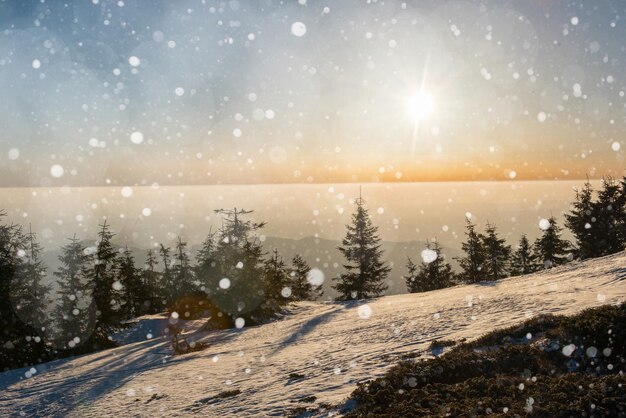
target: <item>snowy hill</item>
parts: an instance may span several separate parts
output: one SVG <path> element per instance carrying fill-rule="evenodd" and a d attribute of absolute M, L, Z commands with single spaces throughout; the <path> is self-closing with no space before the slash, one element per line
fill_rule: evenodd
<path fill-rule="evenodd" d="M 298 407 L 324 403 L 340 406 L 355 387 L 356 383 L 377 377 L 406 354 L 430 356 L 429 345 L 433 339 L 471 339 L 495 328 L 505 327 L 537 314 L 550 313 L 573 313 L 589 307 L 626 300 L 626 253 L 622 253 L 600 259 L 574 263 L 542 273 L 490 283 L 457 287 L 429 293 L 391 296 L 360 303 L 299 303 L 290 308 L 291 314 L 277 322 L 253 328 L 206 333 L 194 332 L 198 324 L 188 324 L 188 338 L 210 343 L 205 351 L 173 357 L 168 339 L 155 336 L 151 339 L 133 343 L 111 350 L 39 366 L 32 377 L 25 378 L 26 369 L 0 374 L 0 416 L 79 416 L 84 417 L 151 416 L 180 416 L 198 413 L 207 416 L 283 416 Z M 139 321 L 129 342 L 165 318 L 152 317 Z"/>

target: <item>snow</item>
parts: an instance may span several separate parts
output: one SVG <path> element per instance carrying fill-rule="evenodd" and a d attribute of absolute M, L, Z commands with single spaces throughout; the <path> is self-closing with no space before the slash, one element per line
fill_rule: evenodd
<path fill-rule="evenodd" d="M 140 59 L 139 58 L 135 56 L 130 56 L 128 60 L 129 64 L 133 67 L 136 67 L 140 65 L 141 63 Z"/>
<path fill-rule="evenodd" d="M 313 286 L 321 286 L 323 283 L 325 279 L 324 274 L 320 269 L 316 268 L 312 268 L 307 274 L 307 282 Z"/>
<path fill-rule="evenodd" d="M 293 35 L 297 37 L 301 37 L 305 35 L 307 31 L 306 25 L 304 23 L 300 22 L 294 22 L 291 27 L 291 31 Z"/>
<path fill-rule="evenodd" d="M 238 317 L 237 319 L 236 317 L 235 324 L 236 328 L 240 329 L 244 327 L 245 325 L 245 319 L 240 317 Z"/>
<path fill-rule="evenodd" d="M 547 116 L 545 112 L 539 112 L 537 118 L 540 123 L 542 123 L 546 121 Z"/>
<path fill-rule="evenodd" d="M 135 144 L 140 144 L 143 142 L 144 138 L 143 133 L 138 131 L 134 131 L 130 136 L 131 142 Z"/>
<path fill-rule="evenodd" d="M 61 165 L 57 164 L 55 164 L 51 166 L 50 171 L 51 175 L 56 178 L 58 178 L 62 177 L 64 173 L 64 169 Z"/>
<path fill-rule="evenodd" d="M 311 405 L 296 402 L 304 397 L 314 395 L 316 405 L 324 401 L 339 406 L 354 389 L 357 383 L 380 376 L 406 353 L 418 353 L 425 357 L 434 355 L 428 348 L 433 340 L 475 338 L 493 329 L 506 327 L 538 314 L 570 314 L 605 303 L 614 304 L 626 300 L 626 253 L 583 262 L 574 262 L 545 272 L 493 282 L 461 286 L 428 293 L 395 295 L 361 302 L 303 302 L 291 305 L 289 314 L 280 320 L 262 326 L 213 332 L 199 332 L 201 321 L 186 321 L 184 327 L 188 341 L 201 341 L 209 345 L 205 350 L 181 356 L 173 356 L 169 341 L 162 331 L 168 319 L 164 314 L 138 318 L 134 326 L 116 337 L 127 346 L 37 366 L 34 375 L 29 368 L 1 373 L 0 416 L 17 415 L 23 412 L 28 416 L 181 416 L 196 413 L 208 416 L 283 416 L 296 406 Z M 225 398 L 215 397 L 222 391 L 240 389 L 241 394 Z M 295 380 L 289 376 L 293 373 L 304 376 Z M 568 345 L 558 349 L 569 351 Z"/>
<path fill-rule="evenodd" d="M 437 257 L 437 252 L 434 251 L 430 249 L 424 249 L 421 253 L 421 255 L 423 262 L 428 264 L 436 260 L 438 256 Z"/>

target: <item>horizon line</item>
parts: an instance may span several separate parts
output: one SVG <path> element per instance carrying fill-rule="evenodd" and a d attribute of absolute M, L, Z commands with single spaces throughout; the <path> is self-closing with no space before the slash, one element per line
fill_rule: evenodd
<path fill-rule="evenodd" d="M 619 179 L 618 177 L 608 176 L 590 177 L 588 176 L 583 178 L 553 179 L 547 179 L 543 178 L 535 179 L 501 179 L 479 180 L 426 180 L 410 181 L 406 180 L 388 181 L 347 181 L 329 182 L 325 181 L 319 182 L 275 182 L 241 183 L 237 182 L 204 184 L 185 183 L 181 184 L 161 184 L 157 182 L 150 184 L 114 184 L 104 185 L 100 184 L 96 185 L 43 185 L 31 186 L 27 185 L 15 186 L 0 186 L 0 189 L 43 189 L 66 188 L 104 188 L 127 187 L 149 188 L 176 187 L 213 187 L 236 186 L 284 186 L 307 185 L 348 185 L 352 184 L 356 185 L 367 184 L 407 184 L 450 183 L 503 183 L 507 182 L 512 183 L 549 182 L 584 181 L 601 181 L 605 178 L 611 177 L 615 179 Z"/>

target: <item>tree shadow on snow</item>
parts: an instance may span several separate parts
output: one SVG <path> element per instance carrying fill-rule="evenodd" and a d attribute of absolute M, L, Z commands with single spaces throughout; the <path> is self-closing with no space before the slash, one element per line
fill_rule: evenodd
<path fill-rule="evenodd" d="M 77 374 L 70 376 L 56 376 L 45 373 L 27 387 L 22 387 L 15 389 L 17 398 L 23 399 L 32 396 L 38 398 L 20 411 L 29 416 L 41 416 L 55 410 L 55 415 L 61 416 L 71 411 L 80 410 L 81 405 L 87 406 L 103 396 L 122 386 L 140 372 L 147 369 L 153 369 L 167 366 L 171 361 L 163 362 L 164 357 L 159 349 L 170 343 L 168 339 L 156 339 L 142 343 L 131 348 L 127 346 L 104 351 L 98 356 L 90 360 L 90 364 L 99 363 L 94 366 L 76 364 L 72 361 L 52 370 L 58 372 L 75 367 L 86 369 L 84 374 Z M 74 357 L 75 361 L 81 357 Z"/>
<path fill-rule="evenodd" d="M 614 269 L 608 272 L 609 274 L 613 274 L 617 276 L 617 280 L 625 280 L 626 278 L 626 268 L 616 268 L 618 269 Z"/>
<path fill-rule="evenodd" d="M 288 337 L 278 344 L 271 354 L 274 355 L 290 345 L 298 343 L 299 340 L 309 334 L 317 327 L 332 320 L 336 316 L 344 311 L 352 305 L 356 306 L 358 304 L 353 301 L 349 302 L 339 303 L 332 309 L 314 317 L 302 323 L 298 329 Z"/>
<path fill-rule="evenodd" d="M 497 283 L 496 281 L 480 281 L 482 282 L 478 282 L 477 285 L 485 287 L 494 287 L 498 284 Z"/>

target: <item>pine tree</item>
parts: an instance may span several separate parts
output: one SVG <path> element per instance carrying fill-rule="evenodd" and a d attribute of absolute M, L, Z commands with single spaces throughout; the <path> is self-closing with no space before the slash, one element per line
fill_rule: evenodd
<path fill-rule="evenodd" d="M 46 310 L 51 302 L 49 296 L 51 285 L 44 285 L 42 281 L 45 279 L 47 270 L 40 257 L 42 250 L 40 245 L 36 240 L 36 234 L 30 229 L 25 243 L 28 247 L 23 250 L 17 252 L 23 259 L 16 271 L 11 287 L 11 297 L 15 311 L 19 316 L 21 320 L 35 328 L 42 336 L 49 326 L 49 316 Z"/>
<path fill-rule="evenodd" d="M 594 214 L 597 219 L 594 226 L 596 231 L 595 237 L 600 247 L 597 256 L 602 256 L 618 252 L 624 250 L 624 243 L 622 240 L 622 230 L 623 226 L 621 223 L 625 218 L 625 212 L 623 196 L 620 186 L 613 177 L 607 177 L 602 180 L 602 188 L 599 192 L 597 202 L 593 205 L 595 209 Z"/>
<path fill-rule="evenodd" d="M 206 293 L 210 296 L 215 289 L 219 288 L 219 283 L 220 277 L 218 277 L 217 256 L 217 248 L 215 240 L 215 233 L 209 232 L 203 243 L 201 248 L 196 256 L 196 265 L 194 269 L 195 276 L 200 285 L 200 290 Z"/>
<path fill-rule="evenodd" d="M 122 307 L 124 319 L 130 319 L 142 315 L 147 309 L 148 304 L 144 304 L 147 294 L 147 290 L 142 280 L 141 271 L 136 268 L 134 258 L 132 252 L 126 247 L 119 261 L 118 280 L 122 287 L 122 296 L 123 302 Z"/>
<path fill-rule="evenodd" d="M 172 272 L 171 265 L 170 248 L 160 244 L 159 253 L 161 257 L 161 261 L 163 265 L 163 270 L 161 273 L 161 284 L 160 293 L 161 299 L 164 305 L 168 305 L 172 301 L 174 300 L 175 286 L 176 286 Z"/>
<path fill-rule="evenodd" d="M 179 236 L 175 247 L 174 260 L 174 264 L 172 270 L 173 281 L 174 287 L 170 291 L 173 298 L 178 299 L 188 295 L 194 292 L 195 288 L 193 270 L 187 249 L 187 244 Z"/>
<path fill-rule="evenodd" d="M 59 290 L 60 303 L 57 307 L 56 312 L 57 329 L 58 333 L 57 340 L 57 345 L 66 349 L 75 347 L 86 342 L 91 336 L 96 321 L 94 306 L 92 300 L 93 283 L 91 279 L 93 257 L 85 251 L 85 247 L 74 236 L 67 245 L 61 248 L 62 253 L 59 257 L 61 265 L 54 274 L 57 279 Z"/>
<path fill-rule="evenodd" d="M 511 252 L 511 247 L 507 245 L 505 239 L 498 238 L 496 225 L 488 223 L 486 229 L 486 235 L 482 237 L 482 246 L 484 250 L 485 260 L 484 276 L 492 280 L 497 280 L 508 276 L 509 264 Z"/>
<path fill-rule="evenodd" d="M 263 320 L 268 313 L 260 307 L 265 299 L 264 286 L 263 251 L 256 236 L 257 231 L 264 227 L 265 223 L 257 223 L 250 220 L 241 219 L 253 212 L 235 208 L 231 210 L 218 209 L 215 213 L 222 214 L 222 226 L 218 233 L 218 237 L 215 254 L 217 286 L 209 291 L 212 302 L 220 309 L 234 320 L 237 316 L 245 319 L 247 323 Z"/>
<path fill-rule="evenodd" d="M 596 224 L 597 219 L 596 208 L 593 199 L 593 190 L 591 184 L 587 181 L 582 190 L 576 190 L 576 195 L 575 199 L 572 203 L 573 208 L 571 212 L 565 215 L 565 225 L 572 233 L 575 237 L 578 249 L 578 255 L 581 259 L 585 259 L 599 256 L 601 252 L 599 245 L 600 240 L 598 236 L 599 230 Z"/>
<path fill-rule="evenodd" d="M 98 239 L 94 256 L 93 265 L 89 274 L 93 283 L 93 299 L 95 304 L 97 321 L 96 327 L 98 332 L 102 334 L 107 335 L 120 326 L 120 299 L 121 295 L 115 289 L 113 285 L 115 280 L 117 263 L 117 255 L 111 241 L 114 235 L 110 230 L 109 226 L 105 219 L 98 233 Z"/>
<path fill-rule="evenodd" d="M 407 264 L 408 273 L 405 277 L 407 288 L 410 293 L 425 292 L 450 287 L 453 283 L 453 274 L 452 267 L 445 260 L 442 254 L 441 249 L 437 242 L 431 243 L 427 243 L 427 247 L 422 256 L 422 263 L 418 268 L 409 257 Z"/>
<path fill-rule="evenodd" d="M 48 356 L 45 342 L 36 330 L 18 317 L 11 304 L 11 299 L 10 295 L 13 282 L 17 271 L 23 268 L 24 259 L 18 256 L 18 252 L 23 251 L 28 247 L 28 241 L 19 226 L 0 223 L 0 371 L 21 367 L 29 366 L 46 360 Z M 0 218 L 5 216 L 4 212 L 0 211 Z"/>
<path fill-rule="evenodd" d="M 549 227 L 544 230 L 542 236 L 536 240 L 533 248 L 535 257 L 539 262 L 543 263 L 544 268 L 550 268 L 554 266 L 563 264 L 571 260 L 572 256 L 571 251 L 571 247 L 569 242 L 560 238 L 561 233 L 561 229 L 557 224 L 556 220 L 553 216 L 548 219 Z"/>
<path fill-rule="evenodd" d="M 278 311 L 283 306 L 287 304 L 292 294 L 292 289 L 289 287 L 290 281 L 286 266 L 282 258 L 275 248 L 270 257 L 264 261 L 265 301 L 262 309 L 267 310 L 268 316 Z"/>
<path fill-rule="evenodd" d="M 410 257 L 407 257 L 407 262 L 406 266 L 407 270 L 407 275 L 404 277 L 407 289 L 409 293 L 417 293 L 422 291 L 421 283 L 418 282 L 418 266 L 414 263 Z"/>
<path fill-rule="evenodd" d="M 146 259 L 142 273 L 142 277 L 144 289 L 146 289 L 148 305 L 146 313 L 156 313 L 164 309 L 165 305 L 161 298 L 161 292 L 160 273 L 156 269 L 158 262 L 153 250 L 149 249 L 146 254 Z"/>
<path fill-rule="evenodd" d="M 511 274 L 515 276 L 523 275 L 531 273 L 538 269 L 532 250 L 532 246 L 524 233 L 521 237 L 516 249 L 513 253 L 511 263 Z"/>
<path fill-rule="evenodd" d="M 311 268 L 305 260 L 298 254 L 293 257 L 290 274 L 292 294 L 292 299 L 297 300 L 315 300 L 321 298 L 323 295 L 322 285 L 315 285 L 310 282 L 309 276 Z"/>
<path fill-rule="evenodd" d="M 484 239 L 483 235 L 475 231 L 475 223 L 474 225 L 469 218 L 466 221 L 466 242 L 462 244 L 462 250 L 466 253 L 465 257 L 456 258 L 462 270 L 459 276 L 460 281 L 468 283 L 476 283 L 485 279 L 485 269 L 486 257 L 485 250 L 483 246 Z"/>
<path fill-rule="evenodd" d="M 382 259 L 383 252 L 381 248 L 380 239 L 377 234 L 377 228 L 372 223 L 367 210 L 365 208 L 363 199 L 360 197 L 356 200 L 357 210 L 352 216 L 352 224 L 346 226 L 347 232 L 341 246 L 338 248 L 347 261 L 343 266 L 346 272 L 334 279 L 338 282 L 332 287 L 339 292 L 338 300 L 363 299 L 382 295 L 387 288 L 386 280 L 390 269 Z"/>
<path fill-rule="evenodd" d="M 619 196 L 618 203 L 620 210 L 619 214 L 616 216 L 618 223 L 618 228 L 619 238 L 622 245 L 626 247 L 626 176 L 620 181 L 619 192 Z"/>

